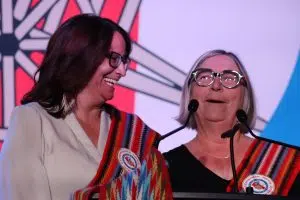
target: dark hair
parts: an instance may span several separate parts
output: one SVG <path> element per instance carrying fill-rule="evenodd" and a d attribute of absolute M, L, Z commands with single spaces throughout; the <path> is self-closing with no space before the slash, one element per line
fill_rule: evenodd
<path fill-rule="evenodd" d="M 51 37 L 48 44 L 44 59 L 40 67 L 34 75 L 35 84 L 31 91 L 26 94 L 21 101 L 22 105 L 32 102 L 37 102 L 43 107 L 53 116 L 59 118 L 64 117 L 62 101 L 63 103 L 64 97 L 68 103 L 77 96 L 80 91 L 85 87 L 99 66 L 103 61 L 105 57 L 109 52 L 111 45 L 114 32 L 119 32 L 124 38 L 126 47 L 124 56 L 128 57 L 131 51 L 131 41 L 129 36 L 125 30 L 111 20 L 94 15 L 88 14 L 82 14 L 69 19 L 61 25 Z"/>

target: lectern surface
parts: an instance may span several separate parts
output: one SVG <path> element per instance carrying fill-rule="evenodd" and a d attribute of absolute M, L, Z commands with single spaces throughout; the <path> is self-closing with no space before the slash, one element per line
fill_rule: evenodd
<path fill-rule="evenodd" d="M 265 195 L 245 194 L 224 193 L 188 193 L 178 192 L 174 192 L 173 195 L 174 199 L 177 200 L 189 199 L 208 200 L 299 200 L 300 198 L 298 197 L 285 197 L 279 196 Z"/>

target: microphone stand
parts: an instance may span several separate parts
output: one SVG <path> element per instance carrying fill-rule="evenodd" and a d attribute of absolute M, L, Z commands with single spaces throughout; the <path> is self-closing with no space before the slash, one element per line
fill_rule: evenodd
<path fill-rule="evenodd" d="M 249 131 L 250 135 L 257 139 L 272 143 L 278 144 L 284 146 L 291 148 L 293 148 L 299 151 L 300 151 L 300 147 L 292 145 L 278 141 L 276 141 L 274 140 L 261 137 L 258 136 L 254 134 L 250 127 L 247 125 L 249 124 L 243 123 Z"/>
<path fill-rule="evenodd" d="M 238 122 L 233 128 L 225 132 L 221 135 L 221 138 L 225 138 L 229 137 L 230 139 L 230 158 L 232 171 L 234 183 L 234 187 L 233 189 L 235 193 L 238 193 L 238 179 L 236 170 L 235 165 L 234 147 L 234 137 L 236 133 L 240 128 L 240 124 Z M 246 188 L 246 193 L 249 194 L 253 194 L 253 188 L 250 186 Z"/>
<path fill-rule="evenodd" d="M 250 134 L 252 136 L 256 139 L 261 140 L 268 142 L 277 144 L 291 148 L 293 148 L 299 151 L 300 151 L 300 147 L 292 145 L 278 141 L 277 141 L 270 139 L 262 137 L 255 135 L 249 126 L 247 122 L 247 115 L 244 110 L 239 109 L 236 113 L 237 118 L 239 121 L 241 123 L 246 127 Z"/>
<path fill-rule="evenodd" d="M 230 139 L 230 158 L 232 171 L 234 183 L 234 185 L 233 189 L 235 193 L 238 193 L 238 179 L 236 170 L 235 165 L 234 147 L 234 137 L 236 133 L 236 131 L 240 128 L 240 124 L 236 124 L 233 128 L 227 131 L 221 135 L 221 138 L 224 138 L 229 137 Z"/>
<path fill-rule="evenodd" d="M 154 147 L 158 148 L 160 142 L 171 135 L 185 128 L 187 125 L 191 116 L 193 113 L 191 112 L 189 112 L 189 114 L 185 123 L 185 124 L 179 127 L 174 130 L 173 130 L 157 139 L 154 144 Z"/>
<path fill-rule="evenodd" d="M 154 143 L 154 147 L 158 148 L 160 141 L 181 130 L 186 127 L 193 113 L 197 111 L 199 104 L 199 103 L 196 99 L 192 99 L 189 103 L 188 108 L 189 113 L 187 118 L 184 124 L 185 125 L 183 125 L 176 129 L 164 135 L 159 137 Z"/>
<path fill-rule="evenodd" d="M 233 145 L 234 139 L 234 137 L 236 132 L 233 132 L 231 136 L 230 137 L 230 155 L 231 155 L 230 157 L 232 169 L 232 171 L 234 182 L 234 192 L 237 193 L 238 193 L 238 179 L 236 170 L 235 165 L 234 149 L 234 143 Z"/>

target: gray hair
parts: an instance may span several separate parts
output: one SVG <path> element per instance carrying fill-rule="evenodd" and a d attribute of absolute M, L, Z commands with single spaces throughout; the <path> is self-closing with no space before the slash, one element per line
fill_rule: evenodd
<path fill-rule="evenodd" d="M 224 55 L 230 57 L 235 63 L 242 74 L 245 78 L 246 84 L 246 91 L 244 96 L 242 109 L 245 111 L 248 117 L 248 123 L 251 129 L 255 127 L 254 126 L 256 121 L 256 110 L 255 105 L 254 92 L 247 72 L 244 66 L 238 57 L 238 56 L 231 52 L 228 52 L 224 50 L 216 49 L 218 50 L 212 50 L 205 53 L 198 58 L 189 72 L 184 83 L 181 98 L 179 115 L 176 120 L 182 124 L 186 122 L 189 113 L 188 109 L 188 105 L 190 100 L 191 88 L 190 80 L 193 71 L 198 67 L 206 60 L 211 57 L 219 55 Z M 196 123 L 194 115 L 192 115 L 188 124 L 187 123 L 187 127 L 192 129 L 196 129 Z M 245 132 L 247 131 L 242 130 Z"/>

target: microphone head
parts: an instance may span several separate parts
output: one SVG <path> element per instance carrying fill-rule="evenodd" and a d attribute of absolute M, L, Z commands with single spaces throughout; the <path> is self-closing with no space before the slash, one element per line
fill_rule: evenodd
<path fill-rule="evenodd" d="M 199 103 L 196 99 L 192 99 L 189 103 L 188 107 L 188 111 L 194 113 L 192 112 L 196 112 L 197 108 L 198 110 Z"/>
<path fill-rule="evenodd" d="M 241 109 L 239 109 L 238 111 L 237 109 L 236 115 L 237 119 L 242 123 L 247 123 L 247 119 L 248 119 L 247 115 L 245 111 Z"/>

